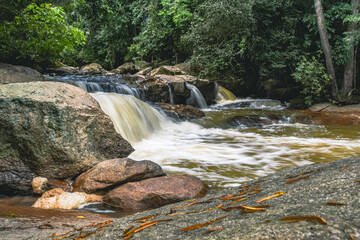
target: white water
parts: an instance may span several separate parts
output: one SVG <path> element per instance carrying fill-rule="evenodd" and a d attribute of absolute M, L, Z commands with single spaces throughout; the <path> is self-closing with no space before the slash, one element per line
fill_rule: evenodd
<path fill-rule="evenodd" d="M 91 94 L 99 103 L 102 109 L 112 120 L 115 126 L 116 131 L 124 138 L 132 144 L 150 136 L 153 133 L 160 130 L 167 121 L 161 114 L 146 103 L 132 96 L 112 93 L 99 93 L 101 92 Z"/>
<path fill-rule="evenodd" d="M 207 106 L 206 102 L 203 96 L 197 87 L 187 82 L 185 82 L 186 89 L 187 87 L 191 92 L 190 98 L 187 100 L 187 104 L 190 105 L 192 105 L 199 108 L 206 108 Z"/>
<path fill-rule="evenodd" d="M 131 96 L 108 93 L 97 93 L 92 95 L 100 104 L 102 108 L 112 119 L 118 132 L 134 146 L 135 150 L 129 157 L 138 160 L 151 160 L 161 165 L 166 172 L 172 174 L 186 174 L 193 175 L 198 177 L 213 187 L 220 187 L 237 186 L 249 180 L 286 168 L 317 162 L 328 161 L 356 155 L 360 152 L 360 132 L 349 129 L 340 129 L 330 129 L 320 126 L 285 123 L 282 121 L 258 128 L 239 126 L 235 128 L 220 128 L 216 127 L 208 128 L 207 120 L 220 116 L 220 123 L 227 114 L 234 114 L 235 109 L 207 109 L 204 127 L 198 124 L 188 122 L 174 123 L 166 119 L 158 112 L 147 104 Z M 268 106 L 269 111 L 277 106 Z M 251 110 L 263 112 L 265 110 Z M 234 116 L 239 115 L 238 111 Z"/>

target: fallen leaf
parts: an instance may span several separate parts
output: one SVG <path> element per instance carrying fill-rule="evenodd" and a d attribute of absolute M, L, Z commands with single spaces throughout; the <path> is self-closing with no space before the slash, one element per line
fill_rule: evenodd
<path fill-rule="evenodd" d="M 259 203 L 263 201 L 268 200 L 272 198 L 280 196 L 285 194 L 285 192 L 276 192 L 274 195 L 263 198 L 255 202 L 258 203 Z"/>
<path fill-rule="evenodd" d="M 133 226 L 129 227 L 129 228 L 125 230 L 123 234 L 127 234 L 129 232 L 133 229 L 134 229 L 134 226 Z"/>
<path fill-rule="evenodd" d="M 349 165 L 345 167 L 339 170 L 339 171 L 343 171 L 350 167 L 352 165 Z"/>
<path fill-rule="evenodd" d="M 250 207 L 243 205 L 239 205 L 237 206 L 224 208 L 220 208 L 225 211 L 230 211 L 236 209 L 241 209 L 246 211 L 242 211 L 244 212 L 248 212 L 252 211 L 250 212 L 261 211 L 266 211 L 266 209 L 257 207 Z"/>
<path fill-rule="evenodd" d="M 228 217 L 229 216 L 224 216 L 219 218 L 218 218 L 214 220 L 201 224 L 192 225 L 192 226 L 185 228 L 180 229 L 183 231 L 190 231 L 201 228 L 202 227 L 210 225 L 216 222 Z"/>
<path fill-rule="evenodd" d="M 327 202 L 327 205 L 334 206 L 340 206 L 345 205 L 347 204 L 335 202 Z"/>
<path fill-rule="evenodd" d="M 84 219 L 86 217 L 82 216 L 77 216 L 78 219 Z"/>
<path fill-rule="evenodd" d="M 123 234 L 121 235 L 124 237 L 128 236 L 132 234 L 134 234 L 142 230 L 157 224 L 161 222 L 173 221 L 171 220 L 173 219 L 166 219 L 168 220 L 164 220 L 150 221 L 142 224 L 137 228 L 132 229 L 128 230 L 130 229 L 125 230 Z"/>
<path fill-rule="evenodd" d="M 239 202 L 247 199 L 247 197 L 242 197 L 244 198 L 241 198 L 235 201 L 230 203 L 229 205 L 231 205 L 235 204 Z"/>
<path fill-rule="evenodd" d="M 273 220 L 269 219 L 265 219 L 267 220 L 264 220 L 264 222 L 271 222 Z"/>
<path fill-rule="evenodd" d="M 360 183 L 360 179 L 355 181 L 356 183 Z"/>
<path fill-rule="evenodd" d="M 303 175 L 312 173 L 312 171 L 306 171 L 308 172 L 304 172 L 293 176 L 288 176 L 286 177 L 287 179 L 292 178 L 296 178 Z"/>
<path fill-rule="evenodd" d="M 123 240 L 127 240 L 131 239 L 134 235 L 136 233 L 133 233 L 131 234 L 123 239 Z"/>
<path fill-rule="evenodd" d="M 350 234 L 350 238 L 353 240 L 355 240 L 355 238 L 353 234 Z"/>
<path fill-rule="evenodd" d="M 304 216 L 289 216 L 281 218 L 282 221 L 291 222 L 308 221 L 317 222 L 322 224 L 327 225 L 327 224 L 326 220 L 320 217 L 311 215 L 306 215 Z"/>
<path fill-rule="evenodd" d="M 294 183 L 295 182 L 299 181 L 303 179 L 309 178 L 311 176 L 303 176 L 303 177 L 292 179 L 286 180 L 286 184 Z"/>
<path fill-rule="evenodd" d="M 135 222 L 139 223 L 144 222 L 152 218 L 154 218 L 158 216 L 159 215 L 153 215 L 149 216 L 136 219 Z"/>

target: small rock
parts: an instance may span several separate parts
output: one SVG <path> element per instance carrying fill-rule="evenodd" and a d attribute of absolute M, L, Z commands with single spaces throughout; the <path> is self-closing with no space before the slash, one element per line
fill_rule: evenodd
<path fill-rule="evenodd" d="M 34 203 L 33 207 L 47 209 L 71 209 L 76 208 L 83 204 L 91 202 L 101 202 L 102 198 L 101 196 L 97 195 L 89 195 L 85 193 L 76 192 L 72 193 L 66 192 L 63 190 L 59 188 L 55 188 L 43 194 L 41 198 L 40 198 Z"/>
<path fill-rule="evenodd" d="M 32 184 L 33 192 L 39 194 L 40 194 L 44 193 L 43 189 L 44 185 L 48 182 L 48 179 L 43 177 L 37 177 L 32 180 Z"/>
<path fill-rule="evenodd" d="M 154 178 L 152 178 L 137 182 L 133 182 L 125 184 L 110 191 L 103 197 L 103 202 L 121 209 L 129 211 L 131 210 L 135 210 L 139 211 L 147 209 L 160 207 L 168 204 L 190 199 L 203 197 L 206 194 L 208 187 L 196 177 L 180 175 L 178 176 L 169 176 Z"/>
<path fill-rule="evenodd" d="M 181 71 L 178 67 L 174 66 L 161 66 L 151 71 L 149 74 L 151 76 L 160 75 L 158 74 L 167 75 L 185 75 L 185 72 Z"/>
<path fill-rule="evenodd" d="M 101 162 L 94 167 L 79 176 L 72 184 L 74 191 L 83 191 L 88 193 L 92 193 L 101 190 L 105 189 L 112 186 L 132 181 L 138 181 L 143 180 L 149 178 L 157 177 L 166 175 L 163 171 L 161 167 L 157 164 L 151 161 L 146 160 L 142 161 L 135 161 L 131 159 L 127 158 L 119 158 Z"/>

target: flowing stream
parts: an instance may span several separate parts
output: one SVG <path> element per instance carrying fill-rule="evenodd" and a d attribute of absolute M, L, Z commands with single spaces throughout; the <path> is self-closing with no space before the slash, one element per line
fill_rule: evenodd
<path fill-rule="evenodd" d="M 357 155 L 360 151 L 360 132 L 354 127 L 332 127 L 298 124 L 293 124 L 291 120 L 292 112 L 287 110 L 279 101 L 264 99 L 240 99 L 232 101 L 223 95 L 220 104 L 204 109 L 206 117 L 192 122 L 174 122 L 166 118 L 155 109 L 146 103 L 131 96 L 109 93 L 96 93 L 92 95 L 100 104 L 103 109 L 112 119 L 118 132 L 134 146 L 135 150 L 129 157 L 138 160 L 151 160 L 161 165 L 168 174 L 187 174 L 197 176 L 215 189 L 219 189 L 231 186 L 237 186 L 249 180 L 275 172 L 282 169 L 317 162 L 329 161 Z"/>
<path fill-rule="evenodd" d="M 188 101 L 202 108 L 205 113 L 206 117 L 190 122 L 174 122 L 147 103 L 138 99 L 144 99 L 140 90 L 132 87 L 122 80 L 121 76 L 103 76 L 99 78 L 86 78 L 80 77 L 54 77 L 50 80 L 68 82 L 87 90 L 100 104 L 105 113 L 111 117 L 117 131 L 132 144 L 135 150 L 129 157 L 138 160 L 151 160 L 159 164 L 169 174 L 190 174 L 198 177 L 215 189 L 219 189 L 231 186 L 237 186 L 249 180 L 272 173 L 279 170 L 311 163 L 330 161 L 357 155 L 360 151 L 360 132 L 357 127 L 340 127 L 293 124 L 290 116 L 294 114 L 278 101 L 266 99 L 236 99 L 234 95 L 226 89 L 219 86 L 217 100 L 219 104 L 207 107 L 201 94 L 195 86 L 187 84 L 187 88 L 191 89 L 191 96 Z"/>

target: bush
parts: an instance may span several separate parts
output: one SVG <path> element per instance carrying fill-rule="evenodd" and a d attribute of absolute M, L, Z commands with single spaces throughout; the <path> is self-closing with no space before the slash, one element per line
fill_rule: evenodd
<path fill-rule="evenodd" d="M 331 86 L 331 79 L 329 75 L 325 73 L 325 69 L 324 65 L 318 62 L 317 58 L 313 56 L 310 60 L 303 56 L 301 60 L 297 65 L 295 73 L 292 74 L 293 78 L 298 82 L 302 84 L 303 88 L 301 93 L 305 95 L 305 103 L 309 106 L 315 102 L 321 102 L 319 101 L 329 100 L 330 98 L 329 90 Z"/>

